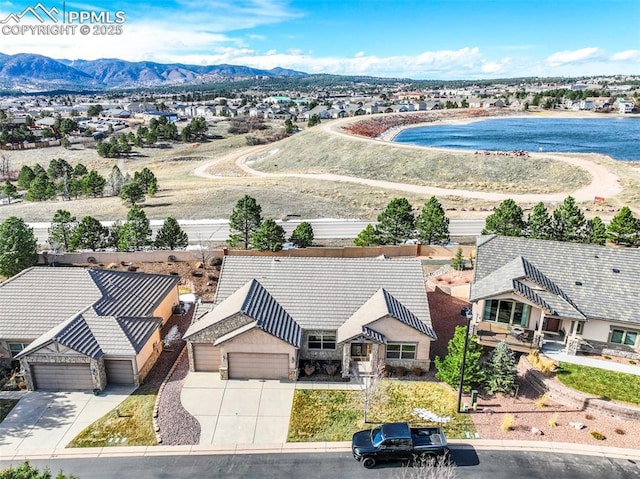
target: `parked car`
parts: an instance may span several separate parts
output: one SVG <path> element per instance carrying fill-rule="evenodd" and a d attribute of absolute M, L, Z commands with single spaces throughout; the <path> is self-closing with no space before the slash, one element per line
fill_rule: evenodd
<path fill-rule="evenodd" d="M 406 423 L 387 423 L 369 430 L 360 431 L 354 434 L 352 440 L 352 451 L 354 458 L 362 463 L 364 467 L 371 468 L 381 461 L 405 461 L 417 458 L 443 455 L 448 453 L 447 441 L 444 431 L 438 427 L 420 427 L 412 428 Z"/>

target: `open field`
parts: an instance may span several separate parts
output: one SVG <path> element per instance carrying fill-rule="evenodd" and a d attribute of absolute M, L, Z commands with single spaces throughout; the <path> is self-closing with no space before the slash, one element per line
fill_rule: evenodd
<path fill-rule="evenodd" d="M 348 136 L 340 131 L 341 120 L 323 122 L 322 126 L 302 131 L 290 138 L 266 146 L 247 147 L 244 134 L 196 144 L 177 144 L 167 149 L 137 149 L 134 157 L 123 159 L 105 159 L 98 156 L 95 149 L 76 146 L 68 150 L 59 147 L 36 150 L 2 152 L 10 159 L 12 169 L 17 170 L 24 164 L 32 166 L 37 162 L 46 167 L 52 158 L 64 158 L 73 165 L 79 162 L 107 176 L 115 163 L 129 175 L 147 165 L 159 179 L 160 191 L 143 205 L 149 219 L 161 219 L 171 216 L 184 219 L 227 218 L 237 200 L 245 194 L 253 195 L 263 207 L 263 216 L 278 218 L 288 214 L 309 218 L 325 217 L 374 219 L 390 200 L 399 196 L 407 197 L 414 207 L 419 207 L 432 195 L 424 188 L 437 187 L 448 189 L 437 193 L 450 218 L 482 217 L 506 195 L 521 195 L 529 200 L 518 203 L 526 210 L 534 205 L 540 193 L 550 207 L 566 194 L 592 187 L 593 175 L 578 165 L 585 164 L 600 168 L 612 178 L 619 177 L 622 191 L 615 196 L 607 195 L 607 203 L 595 207 L 590 200 L 580 203 L 590 213 L 608 218 L 623 204 L 640 210 L 640 168 L 598 155 L 532 155 L 528 158 L 497 155 L 477 155 L 472 152 L 422 148 Z M 127 209 L 117 197 L 36 203 L 27 202 L 0 206 L 0 220 L 16 215 L 30 222 L 49 221 L 57 209 L 66 209 L 79 218 L 90 215 L 102 220 L 124 219 Z M 469 190 L 477 191 L 474 196 L 486 196 L 472 198 L 465 194 Z M 218 126 L 215 133 L 224 133 L 224 126 Z M 341 175 L 338 181 L 331 175 Z"/>

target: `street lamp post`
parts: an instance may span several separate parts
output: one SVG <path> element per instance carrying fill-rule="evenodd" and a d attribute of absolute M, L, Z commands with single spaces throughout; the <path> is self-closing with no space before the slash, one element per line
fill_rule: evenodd
<path fill-rule="evenodd" d="M 466 362 L 466 356 L 467 352 L 470 323 L 473 314 L 471 308 L 464 308 L 463 311 L 466 318 L 466 330 L 464 344 L 462 361 L 460 375 L 460 379 L 458 395 L 457 404 L 457 412 L 461 414 L 461 406 L 463 390 L 464 379 L 464 375 Z"/>

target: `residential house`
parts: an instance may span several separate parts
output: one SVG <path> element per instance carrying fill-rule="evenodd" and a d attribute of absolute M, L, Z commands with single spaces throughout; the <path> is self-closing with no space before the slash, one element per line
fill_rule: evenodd
<path fill-rule="evenodd" d="M 221 270 L 214 308 L 195 320 L 184 335 L 187 342 L 191 371 L 219 371 L 221 379 L 297 379 L 299 370 L 306 365 L 332 364 L 342 370 L 342 377 L 348 377 L 354 364 L 360 369 L 371 372 L 382 362 L 394 366 L 430 368 L 430 346 L 436 335 L 432 328 L 421 261 L 415 260 L 360 259 L 245 256 L 226 256 Z"/>
<path fill-rule="evenodd" d="M 625 114 L 632 113 L 635 107 L 635 103 L 632 101 L 628 101 L 627 100 L 619 102 L 619 111 L 620 113 Z"/>
<path fill-rule="evenodd" d="M 170 318 L 175 307 L 179 304 L 178 277 L 96 269 L 41 267 L 32 267 L 0 284 L 0 362 L 6 366 L 18 359 L 24 374 L 28 389 L 69 390 L 103 390 L 107 384 L 126 384 L 139 385 L 151 368 L 162 350 L 160 329 Z"/>
<path fill-rule="evenodd" d="M 473 307 L 472 331 L 476 332 L 481 344 L 491 346 L 506 338 L 514 350 L 527 351 L 556 345 L 563 348 L 570 354 L 576 354 L 580 349 L 640 359 L 640 281 L 640 250 L 502 236 L 482 236 L 477 239 L 476 267 L 470 297 Z"/>

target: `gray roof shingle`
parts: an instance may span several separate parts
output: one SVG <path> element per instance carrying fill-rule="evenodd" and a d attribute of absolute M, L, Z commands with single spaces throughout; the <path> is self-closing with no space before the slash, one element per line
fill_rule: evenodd
<path fill-rule="evenodd" d="M 149 337 L 159 326 L 161 319 L 152 317 L 152 313 L 171 290 L 176 287 L 179 280 L 176 276 L 154 275 L 106 270 L 90 270 L 79 268 L 67 268 L 35 267 L 26 270 L 0 285 L 0 339 L 35 340 L 21 354 L 27 354 L 53 340 L 65 346 L 92 357 L 98 357 L 104 354 L 135 354 L 139 352 Z"/>
<path fill-rule="evenodd" d="M 224 261 L 216 295 L 216 303 L 221 303 L 249 281 L 256 279 L 303 329 L 314 330 L 336 330 L 382 287 L 416 317 L 424 328 L 431 328 L 431 322 L 421 261 L 414 259 L 349 259 L 337 258 L 257 257 L 227 256 Z M 398 309 L 398 315 L 405 314 Z"/>
<path fill-rule="evenodd" d="M 558 316 L 580 319 L 589 318 L 619 321 L 640 324 L 640 317 L 637 313 L 640 308 L 640 249 L 619 248 L 513 237 L 490 236 L 478 238 L 476 266 L 470 297 L 472 301 L 510 291 L 515 291 L 542 306 L 541 301 Z M 513 280 L 524 280 L 517 283 Z M 532 293 L 538 297 L 533 299 Z"/>

